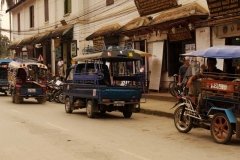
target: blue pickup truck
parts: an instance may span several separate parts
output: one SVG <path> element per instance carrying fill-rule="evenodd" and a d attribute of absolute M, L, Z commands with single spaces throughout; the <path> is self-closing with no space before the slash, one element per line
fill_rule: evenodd
<path fill-rule="evenodd" d="M 132 115 L 132 113 L 140 110 L 140 100 L 142 96 L 143 88 L 143 81 L 144 83 L 143 75 L 140 71 L 141 61 L 141 56 L 133 51 L 129 50 L 107 50 L 102 52 L 79 56 L 76 59 L 79 63 L 67 71 L 70 73 L 64 85 L 63 93 L 65 97 L 65 109 L 66 113 L 72 113 L 76 109 L 86 108 L 87 116 L 90 118 L 94 118 L 97 113 L 102 113 L 114 111 L 118 110 L 118 111 L 122 112 L 125 118 L 130 118 Z"/>

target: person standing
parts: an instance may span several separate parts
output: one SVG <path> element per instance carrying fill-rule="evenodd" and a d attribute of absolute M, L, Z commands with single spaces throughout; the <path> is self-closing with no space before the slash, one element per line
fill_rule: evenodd
<path fill-rule="evenodd" d="M 178 85 L 182 85 L 180 84 L 185 83 L 187 82 L 186 77 L 187 79 L 187 75 L 186 74 L 190 66 L 190 58 L 188 57 L 184 57 L 184 62 L 182 66 L 180 66 L 179 71 L 178 81 Z"/>
<path fill-rule="evenodd" d="M 64 60 L 63 62 L 62 58 L 59 58 L 57 65 L 58 70 L 58 74 L 60 78 L 63 78 L 64 76 Z"/>

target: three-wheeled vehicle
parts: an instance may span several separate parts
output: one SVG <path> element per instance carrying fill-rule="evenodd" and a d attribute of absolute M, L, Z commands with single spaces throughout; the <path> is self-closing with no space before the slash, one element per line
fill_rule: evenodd
<path fill-rule="evenodd" d="M 141 60 L 140 55 L 131 50 L 124 48 L 114 47 L 111 49 L 105 50 L 101 52 L 95 53 L 89 53 L 75 58 L 79 63 L 72 67 L 73 75 L 73 80 L 67 80 L 64 84 L 63 94 L 65 95 L 65 109 L 67 113 L 72 113 L 76 109 L 86 108 L 87 116 L 91 118 L 95 117 L 96 113 L 103 113 L 118 110 L 123 113 L 125 118 L 131 118 L 133 111 L 140 111 L 140 101 L 142 94 L 143 84 L 144 82 L 143 77 L 143 73 L 140 72 Z"/>
<path fill-rule="evenodd" d="M 9 89 L 8 78 L 8 67 L 9 63 L 13 60 L 11 59 L 7 59 L 8 58 L 4 59 L 0 59 L 0 92 L 4 93 L 6 96 Z"/>
<path fill-rule="evenodd" d="M 45 103 L 46 101 L 46 93 L 47 73 L 47 69 L 46 65 L 37 62 L 32 60 L 15 59 L 15 60 L 9 63 L 8 79 L 9 83 L 10 92 L 12 96 L 12 102 L 15 103 L 22 103 L 24 98 L 28 99 L 29 98 L 35 98 L 38 102 L 39 103 Z"/>
<path fill-rule="evenodd" d="M 231 139 L 233 134 L 236 134 L 236 138 L 239 139 L 240 137 L 240 73 L 230 74 L 229 71 L 234 69 L 230 69 L 228 72 L 218 74 L 216 73 L 207 73 L 203 72 L 200 81 L 201 91 L 198 97 L 198 102 L 194 104 L 194 103 L 190 97 L 180 94 L 179 95 L 179 102 L 174 106 L 178 106 L 177 107 L 174 114 L 174 120 L 175 126 L 179 132 L 186 133 L 190 131 L 194 127 L 201 127 L 210 130 L 212 136 L 215 142 L 223 144 L 228 143 Z M 232 62 L 230 66 L 226 66 L 223 68 L 232 68 L 239 69 L 240 50 L 240 46 L 225 46 L 221 47 L 211 47 L 205 50 L 200 51 L 196 51 L 190 54 L 193 56 L 198 56 L 206 58 L 218 58 L 222 59 L 229 63 L 224 63 L 224 65 Z"/>

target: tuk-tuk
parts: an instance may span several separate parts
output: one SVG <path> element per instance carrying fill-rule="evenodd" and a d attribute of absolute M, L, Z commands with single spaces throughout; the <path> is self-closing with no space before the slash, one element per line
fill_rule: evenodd
<path fill-rule="evenodd" d="M 229 66 L 224 66 L 223 73 L 211 73 L 203 72 L 200 80 L 199 78 L 200 86 L 200 93 L 198 97 L 198 101 L 194 102 L 190 97 L 185 95 L 181 93 L 178 94 L 179 102 L 173 107 L 177 107 L 174 113 L 174 122 L 175 126 L 179 132 L 183 133 L 187 133 L 194 127 L 199 127 L 204 128 L 210 130 L 212 136 L 215 142 L 223 144 L 230 142 L 233 134 L 235 134 L 237 139 L 240 139 L 240 75 L 238 70 L 240 65 L 239 61 L 240 57 L 240 46 L 225 46 L 221 47 L 212 47 L 205 50 L 195 51 L 186 55 L 190 56 L 194 56 L 206 58 L 213 58 L 222 59 L 226 62 L 223 64 Z M 224 69 L 228 68 L 231 67 L 226 73 Z M 230 73 L 228 72 L 236 70 L 236 73 Z M 229 62 L 233 62 L 229 65 Z"/>
<path fill-rule="evenodd" d="M 0 92 L 4 93 L 6 96 L 9 89 L 8 78 L 8 67 L 9 63 L 13 60 L 11 59 L 7 59 L 8 58 L 4 59 L 0 59 Z"/>
<path fill-rule="evenodd" d="M 10 92 L 12 96 L 12 102 L 18 104 L 18 103 L 22 103 L 24 98 L 28 99 L 29 98 L 35 98 L 38 102 L 39 103 L 45 103 L 46 101 L 46 95 L 47 73 L 47 69 L 46 65 L 37 62 L 32 60 L 28 60 L 18 59 L 9 63 L 8 79 L 9 83 Z"/>
<path fill-rule="evenodd" d="M 124 118 L 130 118 L 132 115 L 132 113 L 140 110 L 140 100 L 142 95 L 144 82 L 143 78 L 144 74 L 140 72 L 141 63 L 141 59 L 140 55 L 136 53 L 132 50 L 122 48 L 114 47 L 97 53 L 90 53 L 79 56 L 74 60 L 80 62 L 73 67 L 72 68 L 73 74 L 70 79 L 67 76 L 67 80 L 64 84 L 63 94 L 65 95 L 65 109 L 66 113 L 71 113 L 77 109 L 86 108 L 87 116 L 91 118 L 95 117 L 97 113 L 102 113 L 115 111 L 117 110 L 123 113 Z M 70 69 L 68 72 L 71 73 Z"/>

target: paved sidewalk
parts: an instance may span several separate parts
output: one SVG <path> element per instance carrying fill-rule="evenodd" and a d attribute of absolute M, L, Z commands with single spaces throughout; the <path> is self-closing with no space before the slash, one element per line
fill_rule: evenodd
<path fill-rule="evenodd" d="M 141 111 L 139 112 L 152 115 L 162 116 L 172 118 L 175 108 L 171 109 L 175 104 L 177 101 L 177 99 L 176 98 L 171 96 L 169 93 L 165 92 L 160 93 L 156 92 L 152 92 L 145 94 L 142 96 L 146 98 L 146 103 L 141 103 Z"/>

